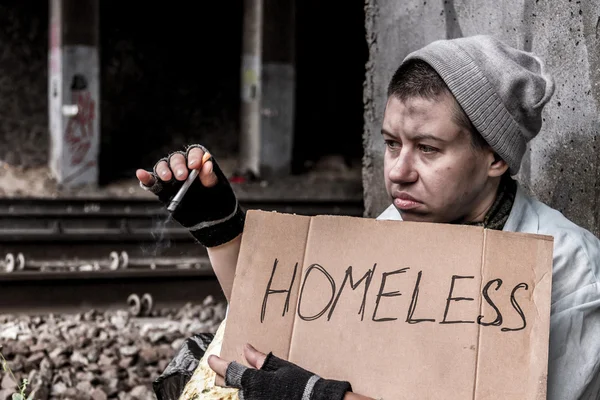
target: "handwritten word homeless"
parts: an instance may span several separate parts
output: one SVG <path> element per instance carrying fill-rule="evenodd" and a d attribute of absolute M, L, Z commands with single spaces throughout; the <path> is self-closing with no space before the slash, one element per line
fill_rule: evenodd
<path fill-rule="evenodd" d="M 341 283 L 337 282 L 322 264 L 313 263 L 307 268 L 302 279 L 296 312 L 299 318 L 305 321 L 312 321 L 322 318 L 331 319 L 343 294 L 349 291 L 356 291 L 362 286 L 362 302 L 358 311 L 362 322 L 364 319 L 368 300 L 374 304 L 373 311 L 370 317 L 373 322 L 387 322 L 399 320 L 397 316 L 382 316 L 377 313 L 382 299 L 397 297 L 404 294 L 394 289 L 394 285 L 391 281 L 394 276 L 402 274 L 404 279 L 410 279 L 414 281 L 410 304 L 406 312 L 405 322 L 411 324 L 425 323 L 454 324 L 471 324 L 476 323 L 483 326 L 503 326 L 503 312 L 516 312 L 523 323 L 519 326 L 501 328 L 502 332 L 518 331 L 524 329 L 527 324 L 525 315 L 515 296 L 519 290 L 529 290 L 527 283 L 522 282 L 515 285 L 510 292 L 510 303 L 513 310 L 500 310 L 492 298 L 490 292 L 498 291 L 503 285 L 503 281 L 500 277 L 490 280 L 483 286 L 481 293 L 485 301 L 493 309 L 495 316 L 475 315 L 472 320 L 453 319 L 451 309 L 463 301 L 475 301 L 473 297 L 464 297 L 456 287 L 459 281 L 475 279 L 473 275 L 451 275 L 448 280 L 448 293 L 444 303 L 439 306 L 443 308 L 443 316 L 441 320 L 434 318 L 417 318 L 415 315 L 419 299 L 421 281 L 424 279 L 422 270 L 416 271 L 416 276 L 410 277 L 415 272 L 409 266 L 390 271 L 377 271 L 377 263 L 357 280 L 353 273 L 353 266 L 348 267 Z M 298 275 L 299 263 L 294 264 L 293 271 L 289 270 L 283 273 L 291 273 L 289 279 L 290 283 L 288 289 L 273 288 L 273 279 L 278 269 L 279 260 L 275 259 L 269 280 L 266 284 L 260 315 L 261 324 L 264 321 L 270 296 L 277 295 L 286 295 L 282 317 L 289 311 L 291 293 Z M 327 280 L 330 286 L 331 293 L 322 295 L 327 303 L 316 313 L 306 313 L 302 307 L 305 289 L 319 277 Z M 371 284 L 376 274 L 381 275 L 379 289 L 370 290 Z"/>

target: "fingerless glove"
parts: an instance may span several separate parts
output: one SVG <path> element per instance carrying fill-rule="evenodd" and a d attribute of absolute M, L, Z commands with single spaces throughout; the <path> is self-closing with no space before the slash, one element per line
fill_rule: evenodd
<path fill-rule="evenodd" d="M 218 180 L 215 186 L 205 187 L 199 179 L 195 179 L 177 207 L 172 214 L 173 219 L 188 229 L 194 238 L 205 247 L 213 247 L 230 241 L 242 233 L 245 220 L 245 212 L 241 207 L 229 182 L 223 173 L 213 156 L 209 159 L 213 164 L 213 170 Z M 185 181 L 179 181 L 174 178 L 166 182 L 159 179 L 155 168 L 162 160 L 170 164 L 170 158 L 175 154 L 184 154 L 186 167 L 189 151 L 194 148 L 200 148 L 205 152 L 209 151 L 201 145 L 191 145 L 183 152 L 175 152 L 157 162 L 153 168 L 154 184 L 148 188 L 140 182 L 141 187 L 155 194 L 162 203 L 167 207 Z"/>
<path fill-rule="evenodd" d="M 226 386 L 240 389 L 239 396 L 240 400 L 274 400 L 278 399 L 295 400 L 342 400 L 347 392 L 352 392 L 350 382 L 324 379 L 294 364 L 279 358 L 270 353 L 266 357 L 264 364 L 260 370 L 248 368 L 236 362 L 231 362 L 226 370 L 225 382 Z"/>

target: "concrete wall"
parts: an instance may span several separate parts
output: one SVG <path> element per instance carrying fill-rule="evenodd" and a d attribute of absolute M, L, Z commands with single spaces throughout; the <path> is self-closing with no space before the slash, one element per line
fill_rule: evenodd
<path fill-rule="evenodd" d="M 10 164 L 26 166 L 37 166 L 46 164 L 49 143 L 48 136 L 47 83 L 48 4 L 44 1 L 32 2 L 5 1 L 0 2 L 0 159 Z"/>
<path fill-rule="evenodd" d="M 366 212 L 368 216 L 377 216 L 389 203 L 383 184 L 382 161 L 384 147 L 380 132 L 387 83 L 400 62 L 408 53 L 438 39 L 485 34 L 493 34 L 510 44 L 519 48 L 535 52 L 545 60 L 556 81 L 555 95 L 545 109 L 544 126 L 539 136 L 531 142 L 518 178 L 536 197 L 564 213 L 567 217 L 598 235 L 600 231 L 600 80 L 600 0 L 555 0 L 551 1 L 523 0 L 403 0 L 366 0 L 366 16 L 367 40 L 370 52 L 364 91 L 365 113 L 365 151 L 363 173 Z"/>

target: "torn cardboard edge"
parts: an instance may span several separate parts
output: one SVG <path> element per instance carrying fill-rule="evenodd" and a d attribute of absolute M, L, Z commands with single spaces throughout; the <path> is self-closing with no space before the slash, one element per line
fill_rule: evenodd
<path fill-rule="evenodd" d="M 323 216 L 312 217 L 251 210 L 247 214 L 221 355 L 225 359 L 245 363 L 242 348 L 247 341 L 259 349 L 289 360 L 324 377 L 351 381 L 355 392 L 372 397 L 394 398 L 501 399 L 544 399 L 547 369 L 553 238 L 548 236 L 487 230 L 480 227 L 378 220 L 355 217 Z"/>

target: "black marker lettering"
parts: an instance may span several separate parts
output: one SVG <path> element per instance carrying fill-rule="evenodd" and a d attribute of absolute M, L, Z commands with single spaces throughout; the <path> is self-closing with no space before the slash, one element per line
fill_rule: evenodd
<path fill-rule="evenodd" d="M 497 291 L 503 283 L 501 279 L 495 279 L 488 282 L 484 288 L 482 294 L 486 301 L 495 311 L 497 316 L 495 320 L 491 322 L 487 323 L 481 321 L 484 317 L 483 315 L 479 315 L 477 319 L 477 323 L 483 326 L 498 326 L 502 325 L 503 318 L 499 310 L 495 304 L 491 299 L 488 294 L 489 287 L 495 282 L 497 283 L 495 290 Z"/>
<path fill-rule="evenodd" d="M 372 320 L 376 322 L 380 322 L 391 321 L 398 319 L 396 318 L 376 318 L 376 315 L 381 298 L 382 297 L 393 297 L 402 295 L 399 291 L 387 292 L 383 292 L 385 286 L 386 280 L 389 275 L 392 275 L 406 272 L 409 268 L 408 267 L 397 270 L 389 272 L 384 272 L 382 275 L 382 280 L 378 295 L 377 295 L 375 308 L 373 313 Z"/>
<path fill-rule="evenodd" d="M 517 312 L 520 316 L 523 322 L 523 326 L 518 328 L 501 328 L 501 332 L 514 331 L 518 331 L 524 329 L 527 325 L 525 316 L 521 308 L 517 302 L 515 298 L 515 294 L 518 289 L 523 288 L 528 291 L 528 285 L 525 283 L 520 283 L 514 287 L 511 293 L 511 303 L 513 307 Z"/>
<path fill-rule="evenodd" d="M 448 321 L 446 320 L 449 309 L 450 303 L 452 301 L 473 301 L 473 298 L 461 297 L 452 297 L 455 281 L 457 279 L 473 279 L 475 276 L 461 276 L 453 275 L 452 278 L 449 294 L 447 299 L 446 306 L 443 319 L 439 324 L 446 324 L 469 323 L 473 323 L 476 321 L 464 321 L 460 320 Z"/>
<path fill-rule="evenodd" d="M 352 290 L 356 290 L 359 285 L 365 280 L 365 288 L 361 305 L 361 306 L 357 314 L 361 314 L 361 322 L 364 318 L 364 314 L 366 306 L 366 301 L 367 293 L 371 283 L 377 264 L 374 264 L 373 268 L 368 270 L 362 278 L 355 283 L 354 283 L 352 275 L 352 266 L 349 266 L 346 272 L 344 279 L 336 297 L 332 305 L 328 314 L 327 320 L 330 320 L 344 288 L 347 281 L 350 280 L 350 285 Z"/>
<path fill-rule="evenodd" d="M 411 301 L 406 321 L 410 324 L 414 324 L 422 322 L 435 322 L 435 319 L 413 319 L 414 312 L 418 301 L 419 289 L 420 282 L 422 274 L 420 270 L 417 276 L 416 282 Z"/>
<path fill-rule="evenodd" d="M 312 321 L 317 319 L 321 317 L 328 309 L 333 302 L 336 290 L 335 282 L 331 275 L 321 266 L 318 264 L 312 264 L 307 270 L 305 274 L 304 279 L 300 293 L 298 303 L 298 315 L 302 320 L 307 321 Z M 309 275 L 314 268 L 322 272 L 328 279 L 331 285 L 332 292 L 331 297 L 328 303 L 321 312 L 313 316 L 309 317 L 303 316 L 300 311 L 303 293 Z"/>
<path fill-rule="evenodd" d="M 287 293 L 287 295 L 282 315 L 282 318 L 289 310 L 289 305 L 290 301 L 291 291 L 295 278 L 298 266 L 298 262 L 295 265 L 292 279 L 288 290 L 272 290 L 271 287 L 274 275 L 277 268 L 278 261 L 276 258 L 275 260 L 270 278 L 268 282 L 266 291 L 263 300 L 261 312 L 261 323 L 263 323 L 266 311 L 268 296 L 272 294 Z"/>

